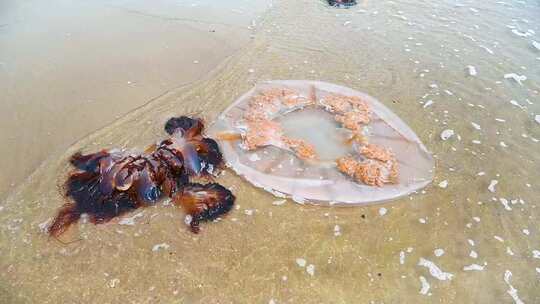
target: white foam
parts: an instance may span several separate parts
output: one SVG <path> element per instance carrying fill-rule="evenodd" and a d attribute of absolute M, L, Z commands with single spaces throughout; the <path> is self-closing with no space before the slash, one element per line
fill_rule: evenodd
<path fill-rule="evenodd" d="M 121 219 L 119 222 L 120 225 L 135 225 L 135 219 L 143 216 L 144 212 L 145 211 L 142 211 L 130 217 L 126 217 Z"/>
<path fill-rule="evenodd" d="M 428 268 L 431 275 L 439 280 L 450 280 L 452 279 L 454 275 L 450 273 L 442 271 L 436 264 L 429 260 L 422 258 L 421 257 L 417 265 L 422 266 Z"/>
<path fill-rule="evenodd" d="M 516 289 L 511 285 L 510 280 L 512 276 L 512 272 L 508 270 L 506 270 L 504 276 L 504 281 L 506 282 L 509 287 L 509 288 L 507 291 L 507 292 L 512 298 L 516 304 L 524 304 L 524 302 L 519 298 L 517 289 Z"/>
<path fill-rule="evenodd" d="M 528 37 L 533 35 L 532 33 L 528 31 L 526 32 L 519 31 L 519 30 L 514 28 L 513 30 L 512 28 L 512 33 L 516 35 L 516 36 L 523 37 Z"/>
<path fill-rule="evenodd" d="M 480 271 L 484 270 L 484 266 L 476 264 L 470 264 L 472 265 L 464 266 L 463 270 L 466 271 Z"/>
<path fill-rule="evenodd" d="M 507 246 L 506 249 L 507 254 L 511 256 L 515 255 L 514 254 L 514 253 L 511 249 L 511 248 Z"/>
<path fill-rule="evenodd" d="M 494 53 L 491 49 L 485 46 L 480 45 L 480 48 L 484 49 L 484 50 L 490 54 L 492 54 L 493 56 Z"/>
<path fill-rule="evenodd" d="M 423 108 L 426 108 L 432 105 L 433 104 L 433 100 L 430 100 L 426 101 L 426 102 L 423 106 Z"/>
<path fill-rule="evenodd" d="M 279 200 L 273 201 L 273 203 L 272 204 L 276 206 L 279 206 L 285 204 L 286 200 L 284 198 L 283 200 Z"/>
<path fill-rule="evenodd" d="M 515 106 L 521 109 L 522 109 L 526 108 L 520 104 L 515 100 L 510 100 L 510 103 Z"/>
<path fill-rule="evenodd" d="M 443 188 L 447 188 L 448 184 L 448 181 L 446 180 L 441 181 L 438 185 L 439 187 L 445 189 Z"/>
<path fill-rule="evenodd" d="M 152 247 L 152 251 L 155 252 L 156 252 L 161 249 L 168 249 L 170 246 L 166 243 L 160 243 L 162 244 L 157 244 Z"/>
<path fill-rule="evenodd" d="M 468 67 L 467 65 L 468 72 L 470 76 L 475 76 L 477 75 L 477 71 L 475 67 L 470 65 Z"/>
<path fill-rule="evenodd" d="M 498 183 L 498 180 L 491 180 L 489 186 L 488 185 L 488 190 L 493 193 L 496 191 L 495 188 L 495 187 Z"/>
<path fill-rule="evenodd" d="M 444 129 L 440 135 L 440 138 L 445 141 L 451 138 L 455 133 L 452 129 L 446 129 L 445 131 Z"/>
<path fill-rule="evenodd" d="M 526 79 L 528 78 L 524 75 L 519 75 L 515 73 L 507 73 L 509 74 L 505 74 L 504 77 L 506 79 L 512 79 L 517 82 L 521 85 L 522 85 L 522 81 L 528 80 Z"/>
<path fill-rule="evenodd" d="M 425 277 L 421 276 L 419 278 L 422 285 L 420 290 L 419 293 L 423 295 L 428 295 L 428 293 L 430 289 L 430 285 Z"/>
<path fill-rule="evenodd" d="M 512 209 L 509 204 L 508 200 L 504 198 L 499 198 L 499 200 L 506 210 L 511 211 Z"/>
<path fill-rule="evenodd" d="M 315 272 L 315 265 L 311 264 L 306 267 L 306 271 L 310 276 L 314 276 Z"/>
<path fill-rule="evenodd" d="M 339 225 L 335 225 L 334 228 L 334 236 L 336 236 L 336 237 L 341 235 L 341 229 Z"/>

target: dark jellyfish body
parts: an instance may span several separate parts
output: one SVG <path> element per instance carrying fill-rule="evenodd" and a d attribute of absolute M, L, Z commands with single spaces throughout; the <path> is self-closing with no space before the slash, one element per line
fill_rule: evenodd
<path fill-rule="evenodd" d="M 103 150 L 96 153 L 84 155 L 78 152 L 71 157 L 70 162 L 76 168 L 70 173 L 65 185 L 65 196 L 72 201 L 62 206 L 49 229 L 50 236 L 59 237 L 70 225 L 78 221 L 82 214 L 87 214 L 91 222 L 97 224 L 107 222 L 116 217 L 138 208 L 154 204 L 160 199 L 166 196 L 171 197 L 176 205 L 182 206 L 191 217 L 191 230 L 195 233 L 199 231 L 200 221 L 212 220 L 229 211 L 234 203 L 235 198 L 230 191 L 218 184 L 212 183 L 205 185 L 190 182 L 191 177 L 204 176 L 211 176 L 213 172 L 223 167 L 223 159 L 217 143 L 212 139 L 203 137 L 202 133 L 204 126 L 201 120 L 183 116 L 170 119 L 165 126 L 165 130 L 171 137 L 139 154 L 129 154 L 124 152 Z"/>
<path fill-rule="evenodd" d="M 329 5 L 336 7 L 344 8 L 353 6 L 357 4 L 357 1 L 355 0 L 328 0 Z"/>
<path fill-rule="evenodd" d="M 193 183 L 187 185 L 173 197 L 173 201 L 177 204 L 181 205 L 184 209 L 191 217 L 190 225 L 193 232 L 197 233 L 199 230 L 199 223 L 202 221 L 214 220 L 221 215 L 227 213 L 232 207 L 236 198 L 230 191 L 219 184 L 215 183 L 205 184 Z"/>

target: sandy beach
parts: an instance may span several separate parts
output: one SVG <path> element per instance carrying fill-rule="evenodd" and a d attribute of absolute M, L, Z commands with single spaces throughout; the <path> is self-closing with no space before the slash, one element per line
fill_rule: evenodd
<path fill-rule="evenodd" d="M 52 4 L 39 1 L 5 1 L 0 10 L 0 89 L 2 93 L 0 105 L 1 154 L 0 197 L 4 198 L 45 160 L 54 154 L 64 150 L 78 140 L 165 93 L 193 82 L 205 76 L 221 62 L 249 43 L 254 30 L 252 26 L 268 6 L 264 1 L 238 1 L 225 5 L 214 5 L 208 1 L 154 1 L 150 4 L 140 1 L 104 1 L 82 2 L 59 1 Z"/>
<path fill-rule="evenodd" d="M 253 1 L 233 1 L 233 6 L 218 6 L 210 1 L 144 3 L 126 1 L 77 4 L 62 2 L 55 8 L 36 2 L 0 5 L 0 88 L 3 93 L 0 107 L 3 199 L 0 203 L 0 303 L 490 303 L 539 303 L 540 257 L 540 148 L 540 124 L 534 119 L 540 112 L 540 51 L 535 45 L 540 39 L 540 7 L 537 1 L 361 1 L 351 9 L 335 9 L 318 0 L 280 0 L 252 6 Z M 233 210 L 215 222 L 203 224 L 199 235 L 188 231 L 184 212 L 166 200 L 97 226 L 83 219 L 62 236 L 63 244 L 45 232 L 60 206 L 67 202 L 59 190 L 71 169 L 68 158 L 77 151 L 94 152 L 104 148 L 142 149 L 167 136 L 162 127 L 169 117 L 188 114 L 199 116 L 210 124 L 230 105 L 257 83 L 274 79 L 309 79 L 339 84 L 371 95 L 397 114 L 418 136 L 437 160 L 432 184 L 405 197 L 380 204 L 344 208 L 301 204 L 262 191 L 228 169 L 215 180 L 230 189 L 237 198 Z"/>

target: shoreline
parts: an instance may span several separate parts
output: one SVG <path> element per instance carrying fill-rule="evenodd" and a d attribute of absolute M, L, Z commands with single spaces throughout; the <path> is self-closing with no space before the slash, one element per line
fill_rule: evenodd
<path fill-rule="evenodd" d="M 8 22 L 2 29 L 4 35 L 0 37 L 0 45 L 6 45 L 0 53 L 0 80 L 0 89 L 5 92 L 5 100 L 0 106 L 0 117 L 3 141 L 0 150 L 4 156 L 0 163 L 4 171 L 0 179 L 0 198 L 7 198 L 48 159 L 84 138 L 162 95 L 200 80 L 249 43 L 253 34 L 251 23 L 268 10 L 243 12 L 241 20 L 227 23 L 231 17 L 224 13 L 223 22 L 219 20 L 205 20 L 204 8 L 198 8 L 198 15 L 193 15 L 186 20 L 180 11 L 185 8 L 169 9 L 172 5 L 164 1 L 159 1 L 152 10 L 135 2 L 131 3 L 131 7 L 114 7 L 104 2 L 87 4 L 58 4 L 51 8 L 45 8 L 37 3 L 23 5 L 9 4 L 4 14 Z M 41 31 L 43 21 L 50 22 L 52 30 L 45 33 Z M 78 19 L 90 21 L 80 26 Z M 105 15 L 108 21 L 98 22 Z M 144 15 L 144 9 L 150 10 L 149 14 Z M 164 16 L 156 15 L 155 9 Z"/>

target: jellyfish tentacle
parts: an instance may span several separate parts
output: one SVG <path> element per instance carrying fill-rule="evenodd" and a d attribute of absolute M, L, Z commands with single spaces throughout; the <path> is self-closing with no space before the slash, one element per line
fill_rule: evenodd
<path fill-rule="evenodd" d="M 88 171 L 97 172 L 99 169 L 101 159 L 110 155 L 106 150 L 103 150 L 98 152 L 84 155 L 80 152 L 77 152 L 70 157 L 70 163 L 75 167 L 81 170 Z"/>
<path fill-rule="evenodd" d="M 103 165 L 106 167 L 101 173 L 100 188 L 104 195 L 110 195 L 114 190 L 117 186 L 117 181 L 116 176 L 125 166 L 130 160 L 129 158 L 124 158 L 118 161 L 116 161 L 109 157 L 102 159 L 103 162 L 107 162 Z"/>
<path fill-rule="evenodd" d="M 205 165 L 201 168 L 202 172 L 201 172 L 204 176 L 208 177 L 215 173 L 214 170 L 217 169 L 221 169 L 223 162 L 223 158 L 220 150 L 218 145 L 216 141 L 210 138 L 204 138 L 196 144 L 197 153 L 201 162 L 201 163 Z"/>
<path fill-rule="evenodd" d="M 81 215 L 75 203 L 66 203 L 61 207 L 53 221 L 51 225 L 49 226 L 48 231 L 50 235 L 56 238 L 66 231 L 71 225 L 79 220 Z"/>
<path fill-rule="evenodd" d="M 179 138 L 181 139 L 176 140 L 174 145 L 174 149 L 178 150 L 178 151 L 183 157 L 183 164 L 185 168 L 188 172 L 187 173 L 191 175 L 198 175 L 201 171 L 201 162 L 195 146 L 183 138 Z"/>
<path fill-rule="evenodd" d="M 184 188 L 173 196 L 173 202 L 183 208 L 187 214 L 191 216 L 190 229 L 195 233 L 199 233 L 199 222 L 213 220 L 226 213 L 231 210 L 235 200 L 235 197 L 232 192 L 219 184 L 215 183 L 205 184 L 191 183 L 184 186 Z"/>
<path fill-rule="evenodd" d="M 166 132 L 170 135 L 180 131 L 188 137 L 193 137 L 197 135 L 201 134 L 204 127 L 202 120 L 196 118 L 192 118 L 185 116 L 181 116 L 179 117 L 174 117 L 169 119 L 166 123 L 164 128 Z"/>
<path fill-rule="evenodd" d="M 209 177 L 215 168 L 223 168 L 223 159 L 217 143 L 212 139 L 203 137 L 202 133 L 204 126 L 202 120 L 183 116 L 170 119 L 165 126 L 165 131 L 173 136 L 137 154 L 131 154 L 121 151 L 110 151 L 104 150 L 91 154 L 84 155 L 80 152 L 75 153 L 70 159 L 71 164 L 75 167 L 65 183 L 65 196 L 73 201 L 61 207 L 49 229 L 49 235 L 57 237 L 67 230 L 71 225 L 79 220 L 82 214 L 88 214 L 90 222 L 97 224 L 104 223 L 126 212 L 155 203 L 164 196 L 168 196 L 181 205 L 193 216 L 192 231 L 197 233 L 199 222 L 213 219 L 229 211 L 235 199 L 231 192 L 218 184 L 213 183 L 205 185 L 188 183 L 192 177 Z"/>

